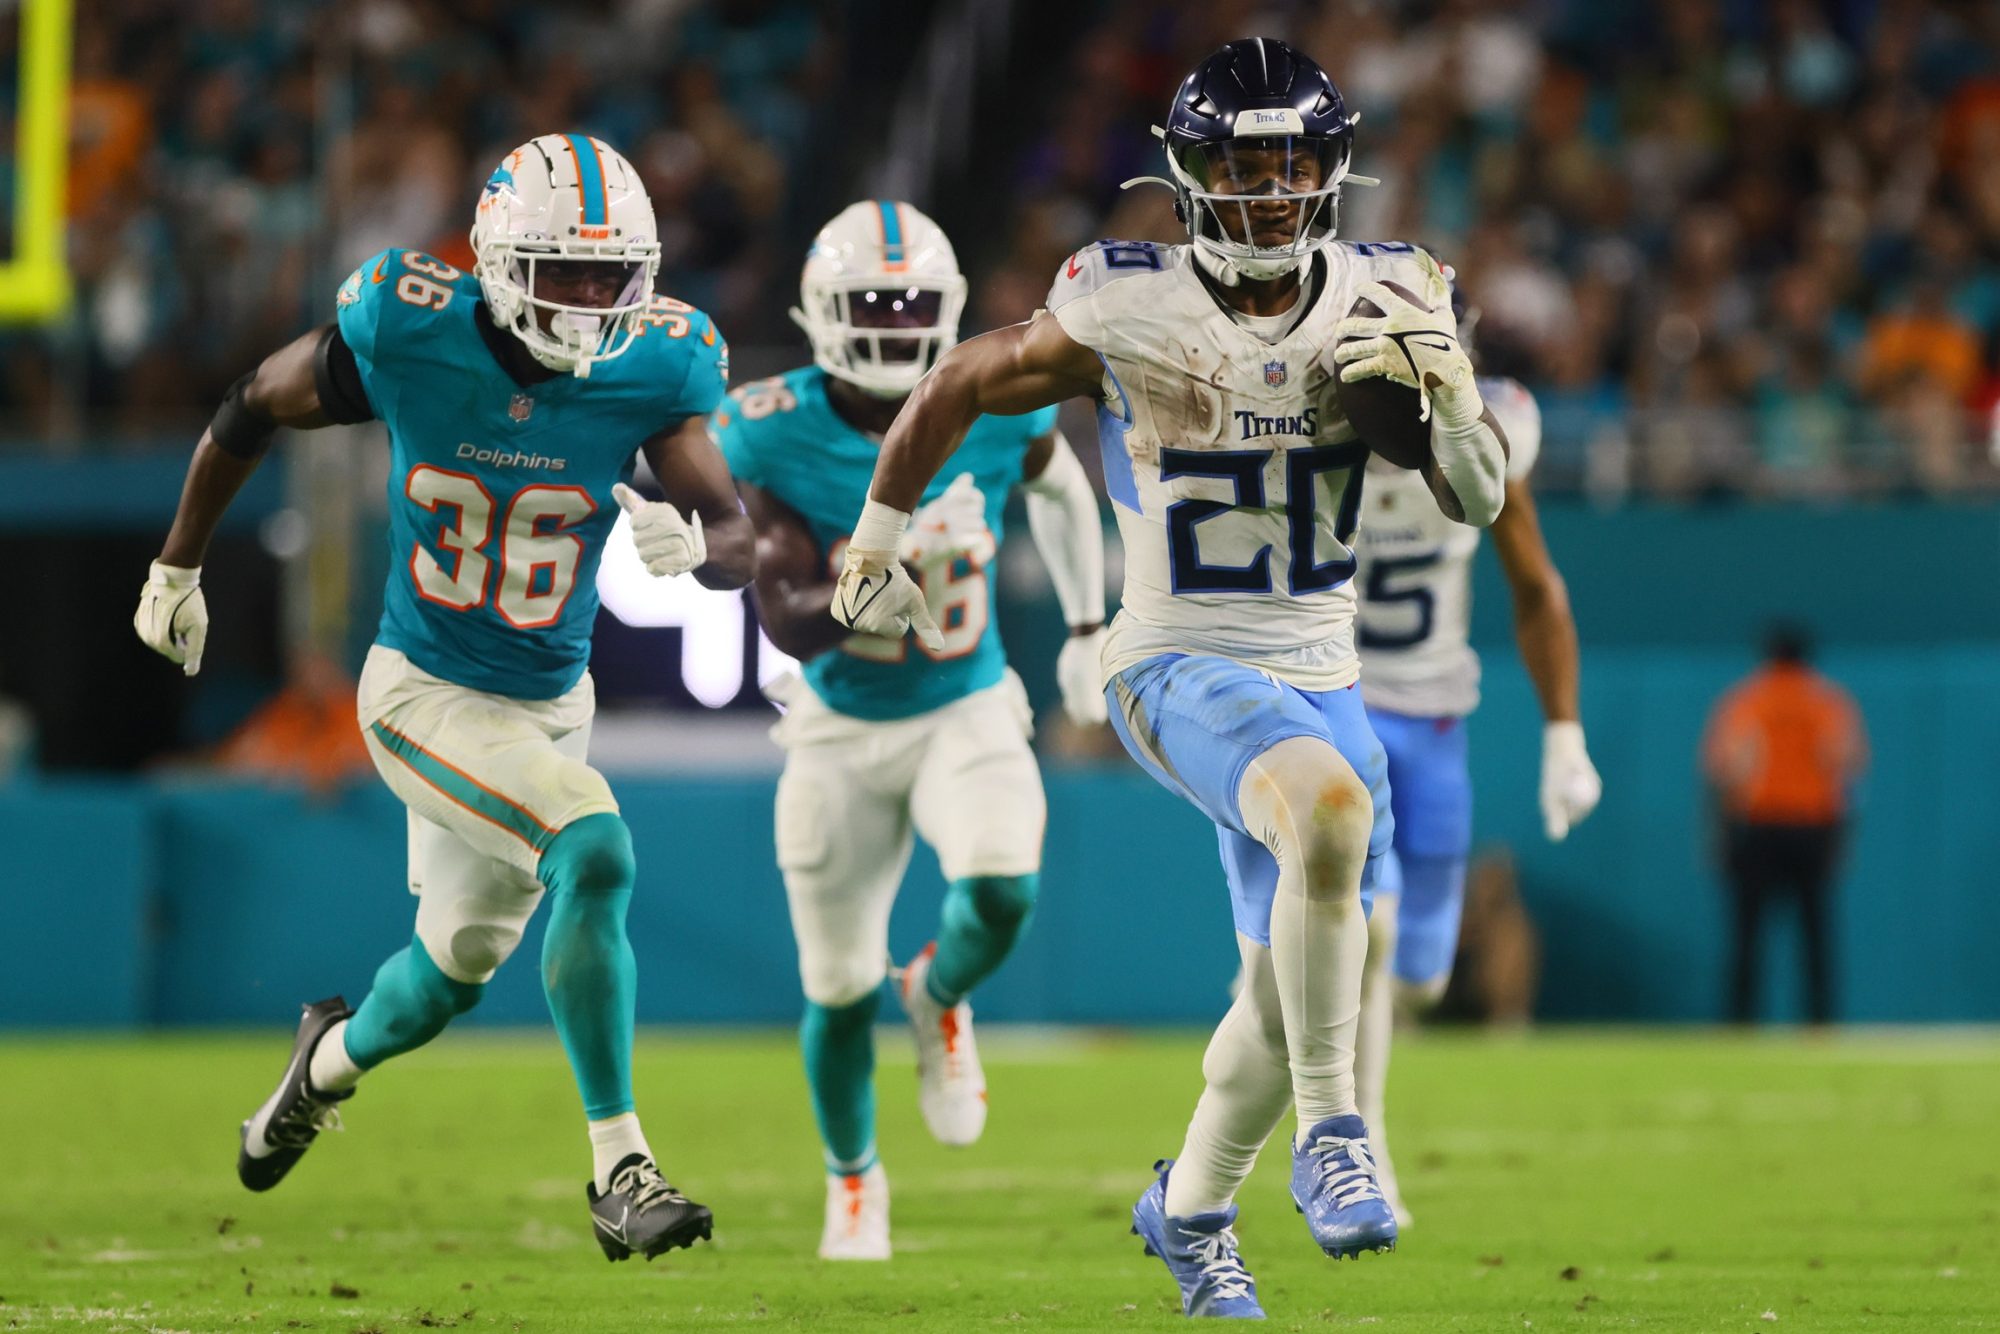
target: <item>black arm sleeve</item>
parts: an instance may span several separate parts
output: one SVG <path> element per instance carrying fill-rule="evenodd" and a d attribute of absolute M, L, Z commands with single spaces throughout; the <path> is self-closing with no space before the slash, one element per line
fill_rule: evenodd
<path fill-rule="evenodd" d="M 376 414 L 366 395 L 354 353 L 342 338 L 338 324 L 328 324 L 317 346 L 314 359 L 315 384 L 322 412 L 331 424 L 351 424 L 375 420 Z"/>

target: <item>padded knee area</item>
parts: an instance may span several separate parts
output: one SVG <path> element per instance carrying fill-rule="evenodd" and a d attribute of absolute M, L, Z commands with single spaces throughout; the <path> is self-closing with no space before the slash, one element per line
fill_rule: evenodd
<path fill-rule="evenodd" d="M 543 895 L 539 887 L 525 893 L 498 884 L 482 892 L 448 896 L 440 889 L 427 889 L 420 901 L 415 934 L 429 956 L 446 975 L 460 983 L 486 983 L 514 952 Z"/>
<path fill-rule="evenodd" d="M 878 995 L 887 971 L 883 958 L 808 959 L 801 953 L 801 986 L 810 1005 L 829 1011 L 837 1011 L 859 1005 Z"/>
<path fill-rule="evenodd" d="M 1281 741 L 1250 761 L 1239 790 L 1239 804 L 1246 829 L 1268 847 L 1281 866 L 1298 865 L 1307 897 L 1324 900 L 1356 893 L 1373 829 L 1374 807 L 1370 792 L 1349 763 L 1331 744 L 1318 738 L 1300 736 Z"/>
<path fill-rule="evenodd" d="M 552 893 L 603 894 L 630 891 L 636 879 L 636 863 L 629 829 L 621 817 L 607 812 L 586 816 L 564 827 L 543 853 L 538 868 L 539 877 Z"/>

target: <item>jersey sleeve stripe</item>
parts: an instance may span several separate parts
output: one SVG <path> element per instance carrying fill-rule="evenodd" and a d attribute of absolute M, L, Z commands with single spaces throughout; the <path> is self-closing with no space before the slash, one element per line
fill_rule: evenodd
<path fill-rule="evenodd" d="M 475 780 L 470 775 L 429 752 L 403 734 L 378 721 L 370 729 L 375 740 L 409 767 L 417 776 L 453 802 L 519 838 L 538 852 L 544 851 L 558 832 L 521 806 Z"/>
<path fill-rule="evenodd" d="M 584 225 L 601 226 L 608 224 L 608 212 L 603 168 L 595 142 L 579 135 L 568 134 L 564 137 L 576 162 L 578 173 L 578 185 Z"/>
<path fill-rule="evenodd" d="M 897 205 L 894 201 L 876 200 L 883 232 L 883 258 L 885 272 L 901 272 L 907 269 L 904 239 Z"/>
<path fill-rule="evenodd" d="M 1143 513 L 1132 457 L 1124 439 L 1132 428 L 1133 416 L 1129 398 L 1109 362 L 1100 355 L 1106 372 L 1119 396 L 1120 411 L 1113 411 L 1107 402 L 1099 402 L 1096 407 L 1099 430 L 1099 443 L 1107 495 L 1114 502 L 1136 513 Z"/>

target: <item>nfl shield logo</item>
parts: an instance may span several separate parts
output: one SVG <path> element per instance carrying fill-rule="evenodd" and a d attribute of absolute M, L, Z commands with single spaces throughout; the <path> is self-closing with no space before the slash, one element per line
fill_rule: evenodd
<path fill-rule="evenodd" d="M 510 401 L 508 412 L 511 419 L 517 423 L 525 422 L 531 414 L 534 406 L 534 401 L 530 395 L 523 393 L 516 393 Z"/>
<path fill-rule="evenodd" d="M 1271 361 L 1264 364 L 1264 378 L 1267 385 L 1273 387 L 1282 387 L 1287 381 L 1288 375 L 1286 362 L 1280 361 Z"/>

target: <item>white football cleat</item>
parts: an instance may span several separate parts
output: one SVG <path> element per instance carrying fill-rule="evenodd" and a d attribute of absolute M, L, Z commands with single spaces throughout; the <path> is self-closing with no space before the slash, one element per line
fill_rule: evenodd
<path fill-rule="evenodd" d="M 889 1223 L 889 1187 L 884 1169 L 878 1161 L 859 1174 L 828 1174 L 824 1229 L 818 1252 L 820 1259 L 831 1261 L 885 1261 L 891 1258 Z"/>
<path fill-rule="evenodd" d="M 987 1115 L 987 1089 L 973 1034 L 971 1005 L 964 999 L 946 1008 L 930 995 L 926 983 L 936 948 L 933 941 L 902 970 L 900 994 L 915 1035 L 920 1109 L 933 1137 L 946 1146 L 960 1147 L 974 1144 L 982 1134 Z"/>

